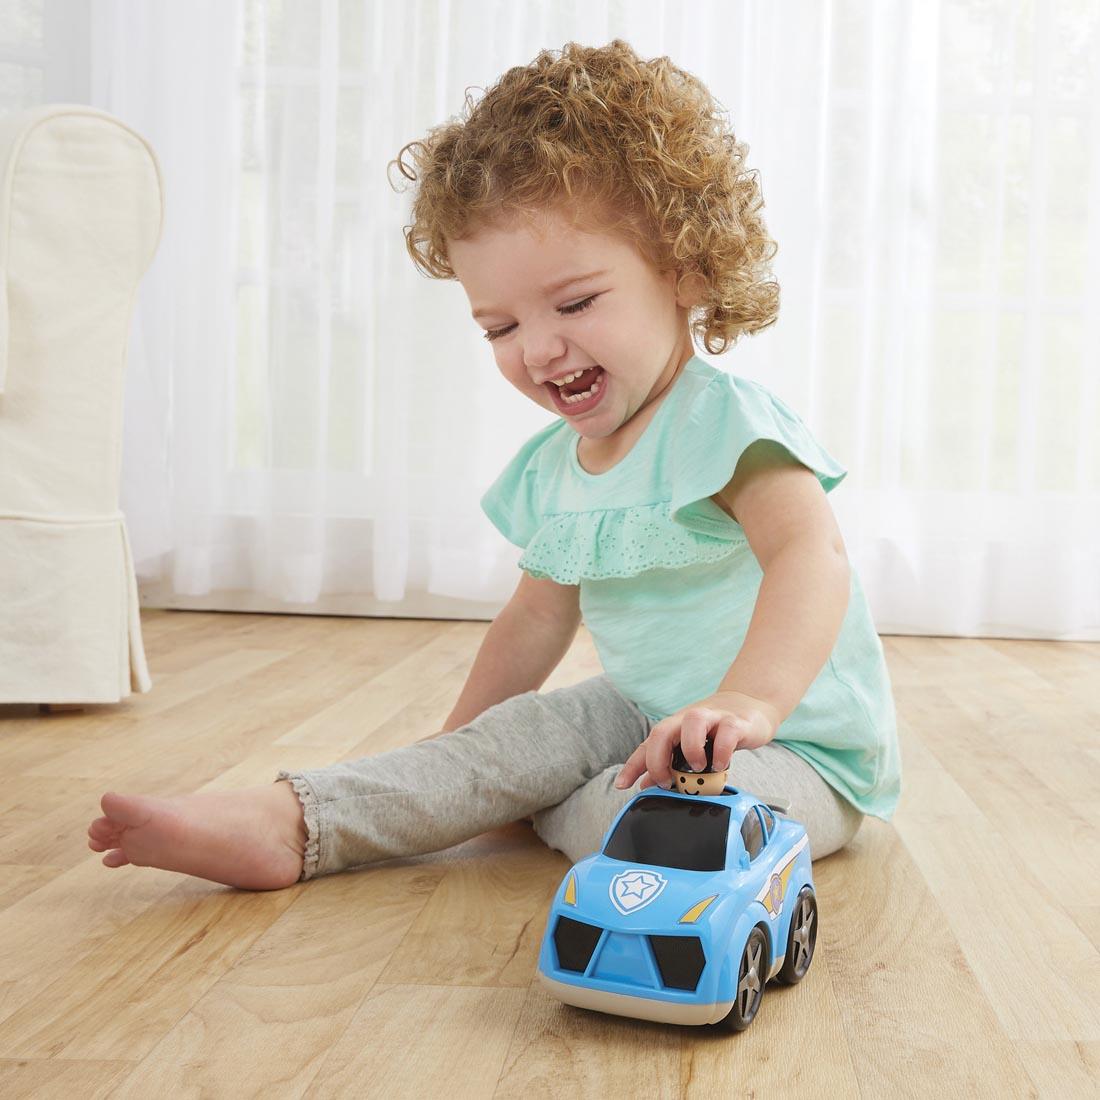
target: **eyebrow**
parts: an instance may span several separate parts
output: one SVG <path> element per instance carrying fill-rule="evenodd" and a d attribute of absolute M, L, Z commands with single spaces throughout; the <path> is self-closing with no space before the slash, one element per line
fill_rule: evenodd
<path fill-rule="evenodd" d="M 603 269 L 579 275 L 575 275 L 540 288 L 541 292 L 545 295 L 551 294 L 577 283 L 601 276 L 609 274 L 609 269 Z M 496 311 L 489 309 L 480 309 L 473 312 L 472 317 L 476 320 L 487 313 Z"/>

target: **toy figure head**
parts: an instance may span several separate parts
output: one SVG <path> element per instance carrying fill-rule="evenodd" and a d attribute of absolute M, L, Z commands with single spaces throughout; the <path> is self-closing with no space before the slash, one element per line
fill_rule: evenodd
<path fill-rule="evenodd" d="M 702 794 L 710 795 L 721 794 L 726 782 L 727 770 L 713 771 L 713 741 L 708 739 L 705 744 L 706 768 L 703 772 L 695 772 L 683 753 L 682 749 L 678 744 L 672 755 L 671 764 L 673 775 L 672 789 L 682 793 L 695 795 Z"/>

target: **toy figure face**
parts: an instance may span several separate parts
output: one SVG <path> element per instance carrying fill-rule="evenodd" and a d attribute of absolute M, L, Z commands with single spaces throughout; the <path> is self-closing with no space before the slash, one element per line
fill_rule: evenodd
<path fill-rule="evenodd" d="M 671 789 L 688 794 L 699 794 L 714 795 L 721 794 L 726 783 L 727 771 L 704 773 L 695 773 L 672 770 L 673 783 Z"/>

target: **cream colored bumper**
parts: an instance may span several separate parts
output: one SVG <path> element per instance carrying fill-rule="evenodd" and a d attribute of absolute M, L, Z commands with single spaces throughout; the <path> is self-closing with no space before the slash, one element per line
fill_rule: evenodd
<path fill-rule="evenodd" d="M 668 1023 L 688 1025 L 702 1025 L 716 1023 L 727 1015 L 732 1007 L 732 1002 L 704 1004 L 678 1004 L 642 996 L 612 993 L 557 981 L 539 970 L 538 977 L 543 988 L 560 1001 L 578 1007 L 617 1015 Z"/>

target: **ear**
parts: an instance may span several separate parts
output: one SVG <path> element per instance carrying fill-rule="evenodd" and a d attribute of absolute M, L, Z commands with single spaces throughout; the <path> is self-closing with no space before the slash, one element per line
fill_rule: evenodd
<path fill-rule="evenodd" d="M 706 284 L 705 280 L 700 273 L 693 271 L 680 272 L 675 284 L 676 298 L 677 305 L 686 308 L 692 308 L 701 302 L 705 296 Z"/>

